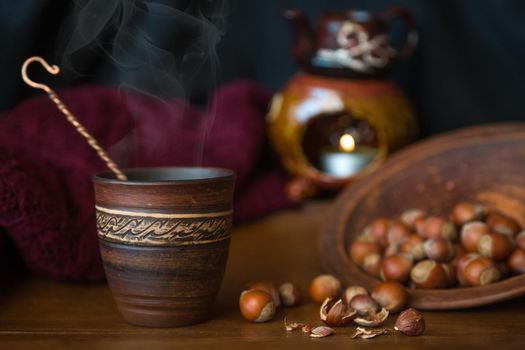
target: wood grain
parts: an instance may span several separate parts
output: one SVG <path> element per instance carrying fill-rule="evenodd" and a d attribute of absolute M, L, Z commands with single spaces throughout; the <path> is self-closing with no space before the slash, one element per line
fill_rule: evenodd
<path fill-rule="evenodd" d="M 352 340 L 353 327 L 339 329 L 334 337 L 323 339 L 312 339 L 297 333 L 285 334 L 281 322 L 285 315 L 290 319 L 318 323 L 318 307 L 307 300 L 298 308 L 280 310 L 272 322 L 264 324 L 252 324 L 243 320 L 238 310 L 238 297 L 244 285 L 251 280 L 294 281 L 305 291 L 311 278 L 323 271 L 317 254 L 318 229 L 332 206 L 327 202 L 315 202 L 307 205 L 300 210 L 280 213 L 255 223 L 236 227 L 233 234 L 229 261 L 222 286 L 209 321 L 195 326 L 180 328 L 143 328 L 129 325 L 119 313 L 106 284 L 91 285 L 59 283 L 33 278 L 17 278 L 4 284 L 0 290 L 0 349 L 122 349 L 126 350 L 152 348 L 160 349 L 177 348 L 206 349 L 316 349 L 320 348 L 337 349 L 437 349 L 450 348 L 473 349 L 494 348 L 499 349 L 521 349 L 525 340 L 525 298 L 492 306 L 459 311 L 437 312 L 424 312 L 428 329 L 422 337 L 408 337 L 400 335 L 385 336 L 371 340 Z M 390 318 L 387 325 L 392 326 L 395 319 Z"/>
<path fill-rule="evenodd" d="M 404 209 L 421 208 L 431 213 L 442 214 L 449 213 L 453 205 L 462 200 L 474 200 L 501 211 L 516 219 L 525 227 L 525 123 L 516 123 L 476 127 L 453 132 L 427 140 L 398 152 L 368 178 L 345 190 L 339 198 L 323 231 L 321 246 L 326 267 L 347 283 L 358 283 L 370 289 L 379 281 L 365 273 L 347 257 L 347 248 L 354 237 L 360 233 L 367 223 L 378 217 L 399 215 Z M 455 309 L 489 304 L 525 295 L 525 274 L 482 287 L 435 290 L 410 290 L 412 306 L 423 309 Z"/>
<path fill-rule="evenodd" d="M 106 173 L 94 177 L 97 227 L 102 259 L 107 279 L 117 305 L 126 320 L 133 324 L 151 327 L 170 327 L 191 325 L 206 320 L 222 280 L 228 256 L 232 218 L 234 175 L 231 170 L 211 168 L 174 168 L 129 169 L 125 171 L 129 181 L 114 180 L 114 174 Z"/>

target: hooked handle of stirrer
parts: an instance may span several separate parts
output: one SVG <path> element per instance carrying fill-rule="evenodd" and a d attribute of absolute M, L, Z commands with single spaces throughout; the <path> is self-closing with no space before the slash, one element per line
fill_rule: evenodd
<path fill-rule="evenodd" d="M 63 113 L 66 118 L 87 141 L 90 146 L 96 151 L 98 155 L 107 165 L 110 170 L 115 173 L 116 177 L 120 180 L 127 181 L 127 177 L 116 164 L 108 155 L 106 151 L 100 146 L 96 140 L 78 120 L 53 90 L 47 85 L 35 82 L 28 77 L 27 72 L 28 66 L 33 62 L 38 62 L 50 73 L 54 75 L 58 74 L 60 72 L 60 68 L 55 65 L 49 65 L 42 57 L 34 56 L 27 59 L 22 66 L 21 73 L 23 80 L 31 87 L 44 90 L 55 104 L 59 110 Z"/>

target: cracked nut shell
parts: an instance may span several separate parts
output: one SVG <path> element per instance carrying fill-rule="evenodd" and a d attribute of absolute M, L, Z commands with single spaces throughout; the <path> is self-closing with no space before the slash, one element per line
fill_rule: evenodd
<path fill-rule="evenodd" d="M 379 312 L 371 312 L 367 315 L 363 317 L 359 317 L 354 319 L 354 322 L 361 326 L 368 327 L 375 327 L 380 325 L 383 324 L 388 317 L 389 316 L 389 312 L 386 308 L 382 308 Z"/>
<path fill-rule="evenodd" d="M 329 327 L 323 326 L 319 326 L 312 329 L 311 329 L 310 333 L 310 337 L 315 338 L 321 338 L 333 335 L 334 333 L 335 335 L 335 330 Z"/>
<path fill-rule="evenodd" d="M 329 326 L 334 327 L 342 327 L 346 325 L 354 319 L 357 313 L 357 312 L 350 307 L 345 304 L 342 299 L 335 300 L 331 298 L 327 298 L 323 303 L 320 308 L 320 319 L 324 322 Z"/>

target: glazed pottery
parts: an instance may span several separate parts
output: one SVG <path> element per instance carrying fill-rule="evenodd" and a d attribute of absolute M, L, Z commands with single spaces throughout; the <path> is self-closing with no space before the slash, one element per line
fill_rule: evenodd
<path fill-rule="evenodd" d="M 94 177 L 97 228 L 102 258 L 109 286 L 118 307 L 125 319 L 132 324 L 150 327 L 172 327 L 190 325 L 204 321 L 209 315 L 210 309 L 220 286 L 227 260 L 229 247 L 234 183 L 234 174 L 230 170 L 214 168 L 145 168 L 125 170 L 128 181 L 117 180 L 113 173 L 105 172 Z"/>
<path fill-rule="evenodd" d="M 417 42 L 417 33 L 411 16 L 400 7 L 391 7 L 377 15 L 364 11 L 345 11 L 328 13 L 322 16 L 316 31 L 310 27 L 303 13 L 298 10 L 286 10 L 284 14 L 292 23 L 294 30 L 293 54 L 303 71 L 296 74 L 273 98 L 267 119 L 269 136 L 285 167 L 294 177 L 287 189 L 290 198 L 297 200 L 313 195 L 320 189 L 338 189 L 366 175 L 382 162 L 388 154 L 414 140 L 417 136 L 417 124 L 414 110 L 402 91 L 391 81 L 384 78 L 396 60 L 409 58 Z M 388 33 L 389 24 L 397 17 L 406 24 L 407 30 L 404 47 L 396 49 L 391 45 Z M 348 149 L 341 149 L 343 140 L 350 140 Z"/>
<path fill-rule="evenodd" d="M 294 32 L 294 41 L 292 45 L 292 53 L 303 70 L 317 74 L 351 78 L 384 78 L 395 61 L 408 59 L 417 45 L 418 35 L 414 21 L 410 13 L 400 6 L 392 6 L 377 14 L 362 10 L 331 11 L 323 14 L 319 20 L 316 30 L 312 28 L 303 12 L 297 9 L 285 10 L 283 14 L 292 24 Z M 392 45 L 389 34 L 391 24 L 399 20 L 404 24 L 406 31 L 402 47 L 396 48 Z"/>

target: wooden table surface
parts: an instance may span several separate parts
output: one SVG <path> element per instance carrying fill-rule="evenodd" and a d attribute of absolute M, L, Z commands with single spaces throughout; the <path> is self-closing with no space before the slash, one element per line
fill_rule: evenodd
<path fill-rule="evenodd" d="M 323 272 L 317 251 L 317 238 L 319 226 L 330 207 L 328 202 L 311 202 L 301 209 L 278 213 L 260 221 L 236 227 L 233 233 L 230 257 L 225 278 L 210 320 L 200 325 L 176 329 L 148 329 L 127 325 L 120 315 L 105 284 L 89 285 L 58 283 L 32 278 L 25 278 L 3 286 L 0 302 L 0 348 L 11 349 L 27 348 L 36 349 L 66 348 L 85 349 L 109 348 L 114 349 L 151 348 L 164 349 L 183 347 L 217 349 L 229 349 L 248 348 L 252 350 L 274 348 L 292 349 L 327 348 L 375 349 L 488 348 L 492 349 L 525 348 L 525 299 L 470 310 L 441 312 L 424 312 L 428 329 L 422 337 L 411 337 L 395 334 L 368 340 L 355 340 L 351 338 L 353 327 L 338 329 L 335 336 L 321 339 L 313 339 L 298 332 L 285 333 L 282 323 L 285 314 L 289 319 L 319 324 L 318 307 L 309 301 L 297 308 L 280 310 L 272 322 L 261 324 L 248 323 L 242 319 L 237 306 L 238 296 L 244 284 L 251 280 L 271 280 L 277 283 L 293 281 L 299 284 L 305 291 L 312 277 Z M 386 326 L 393 326 L 394 320 L 392 316 Z"/>

